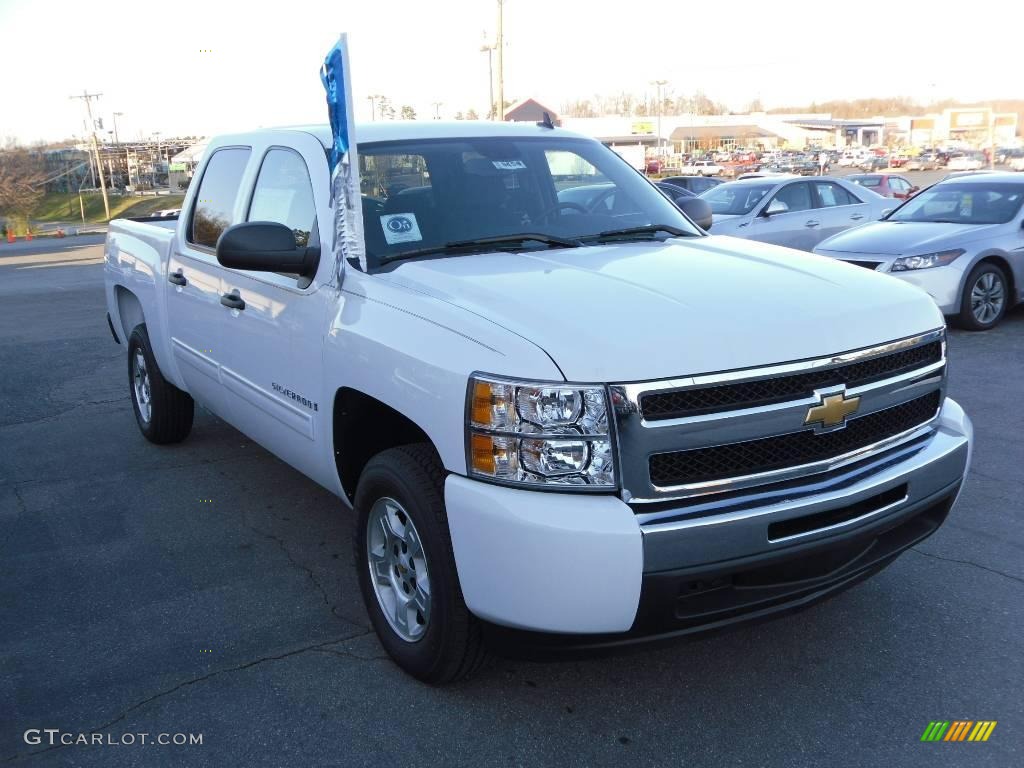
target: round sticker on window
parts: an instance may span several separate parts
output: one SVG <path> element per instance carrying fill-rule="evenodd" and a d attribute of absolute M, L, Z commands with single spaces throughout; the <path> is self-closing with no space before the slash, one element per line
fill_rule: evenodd
<path fill-rule="evenodd" d="M 406 242 L 422 241 L 422 236 L 415 215 L 411 213 L 403 213 L 399 214 L 390 214 L 379 216 L 387 244 L 391 245 Z"/>

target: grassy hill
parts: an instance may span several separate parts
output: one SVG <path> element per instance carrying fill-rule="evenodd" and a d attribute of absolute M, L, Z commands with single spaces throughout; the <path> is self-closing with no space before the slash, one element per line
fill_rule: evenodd
<path fill-rule="evenodd" d="M 163 209 L 181 207 L 184 195 L 146 196 L 146 197 L 109 195 L 111 218 L 144 216 Z M 42 200 L 30 217 L 33 222 L 58 222 L 81 223 L 81 211 L 77 194 L 49 193 Z M 105 221 L 105 213 L 101 193 L 83 193 L 86 223 L 99 223 Z"/>

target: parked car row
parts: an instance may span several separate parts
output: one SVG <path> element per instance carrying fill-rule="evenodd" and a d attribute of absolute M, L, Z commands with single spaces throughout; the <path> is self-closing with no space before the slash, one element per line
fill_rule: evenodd
<path fill-rule="evenodd" d="M 698 195 L 709 203 L 712 213 L 711 234 L 734 236 L 809 251 L 897 277 L 918 286 L 930 294 L 942 312 L 969 330 L 986 330 L 998 324 L 1008 309 L 1024 297 L 1024 179 L 1007 172 L 958 172 L 922 191 L 898 174 L 856 174 L 841 178 L 822 177 L 808 180 L 798 176 L 760 176 L 724 183 Z"/>
<path fill-rule="evenodd" d="M 747 179 L 723 184 L 701 195 L 711 206 L 713 215 L 712 233 L 727 234 L 809 251 L 827 237 L 859 224 L 878 219 L 897 206 L 893 201 L 841 178 L 823 177 L 810 180 L 797 176 L 790 176 L 777 179 L 768 177 Z"/>

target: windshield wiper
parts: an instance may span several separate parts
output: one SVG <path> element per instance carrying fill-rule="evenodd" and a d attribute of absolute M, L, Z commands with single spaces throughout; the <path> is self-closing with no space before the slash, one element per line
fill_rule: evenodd
<path fill-rule="evenodd" d="M 541 243 L 549 248 L 573 248 L 582 246 L 579 240 L 537 233 L 525 233 L 523 234 L 513 234 L 451 242 L 438 246 L 427 247 L 399 253 L 392 256 L 384 257 L 385 262 L 408 259 L 426 255 L 449 254 L 454 255 L 495 246 L 510 248 L 521 247 L 528 243 L 533 242 Z"/>
<path fill-rule="evenodd" d="M 640 235 L 654 235 L 660 232 L 664 232 L 674 236 L 698 236 L 696 233 L 669 225 L 653 224 L 648 225 L 605 231 L 595 235 L 586 236 L 580 239 L 585 242 L 598 242 L 611 239 L 628 238 Z"/>

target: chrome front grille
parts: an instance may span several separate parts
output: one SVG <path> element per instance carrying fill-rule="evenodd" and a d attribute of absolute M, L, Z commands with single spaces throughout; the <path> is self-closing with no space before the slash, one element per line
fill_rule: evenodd
<path fill-rule="evenodd" d="M 811 396 L 816 389 L 843 384 L 850 389 L 942 361 L 943 352 L 941 340 L 835 367 L 817 369 L 799 373 L 740 382 L 644 394 L 640 400 L 640 409 L 644 419 L 650 421 L 677 418 L 730 409 L 756 407 Z"/>
<path fill-rule="evenodd" d="M 888 451 L 931 430 L 945 392 L 945 331 L 940 330 L 879 346 L 813 360 L 665 381 L 611 386 L 624 499 L 635 504 L 701 497 L 817 474 Z M 844 403 L 857 398 L 857 410 L 838 424 L 809 423 L 811 409 L 839 396 Z"/>
<path fill-rule="evenodd" d="M 937 390 L 908 402 L 850 420 L 844 429 L 818 434 L 811 430 L 804 430 L 783 435 L 684 451 L 654 454 L 649 459 L 650 478 L 653 486 L 666 487 L 764 473 L 784 468 L 809 464 L 842 456 L 892 438 L 931 420 L 936 416 L 940 403 L 940 394 Z"/>

